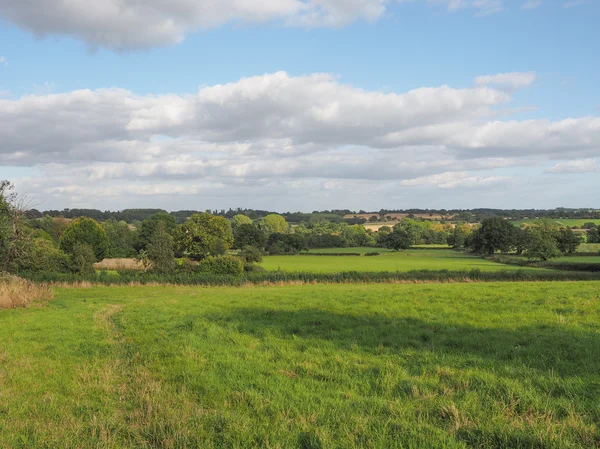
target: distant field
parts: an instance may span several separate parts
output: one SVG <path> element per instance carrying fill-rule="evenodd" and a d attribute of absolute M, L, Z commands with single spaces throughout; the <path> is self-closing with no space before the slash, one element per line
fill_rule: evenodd
<path fill-rule="evenodd" d="M 479 269 L 484 271 L 516 270 L 525 268 L 500 264 L 467 254 L 450 250 L 410 250 L 401 252 L 383 251 L 379 256 L 371 257 L 362 256 L 358 257 L 330 256 L 265 256 L 262 265 L 266 270 L 277 270 L 303 272 L 325 272 L 330 273 L 348 271 L 376 272 L 381 271 L 398 271 L 405 272 L 415 270 L 464 270 Z M 343 251 L 352 252 L 364 252 L 373 251 L 373 248 L 347 248 Z M 330 252 L 340 252 L 339 249 L 331 249 Z M 526 270 L 540 270 L 533 268 L 526 268 Z M 320 250 L 317 252 L 326 252 L 326 250 Z"/>
<path fill-rule="evenodd" d="M 143 448 L 316 448 L 573 449 L 598 448 L 600 432 L 600 282 L 430 285 L 367 285 L 231 288 L 117 287 L 57 290 L 56 299 L 48 305 L 0 312 L 0 448 Z"/>
<path fill-rule="evenodd" d="M 582 244 L 578 247 L 577 252 L 600 252 L 600 244 L 594 243 L 596 244 L 592 244 L 584 243 L 586 244 Z"/>
<path fill-rule="evenodd" d="M 562 225 L 567 226 L 577 226 L 581 227 L 586 223 L 592 222 L 600 226 L 600 219 L 557 219 L 556 222 Z M 511 221 L 514 225 L 519 226 L 522 224 L 534 222 L 536 219 L 532 219 L 528 220 L 519 220 Z"/>

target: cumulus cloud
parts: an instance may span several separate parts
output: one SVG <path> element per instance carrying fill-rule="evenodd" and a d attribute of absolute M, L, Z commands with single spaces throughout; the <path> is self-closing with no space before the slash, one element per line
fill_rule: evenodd
<path fill-rule="evenodd" d="M 40 36 L 52 34 L 67 35 L 84 41 L 93 47 L 100 46 L 122 50 L 167 45 L 181 42 L 186 35 L 197 30 L 215 28 L 231 22 L 254 23 L 277 21 L 294 26 L 342 26 L 358 19 L 375 20 L 385 12 L 387 0 L 163 0 L 149 0 L 141 2 L 137 0 L 57 0 L 49 7 L 46 0 L 30 0 L 26 1 L 0 0 L 0 16 Z"/>
<path fill-rule="evenodd" d="M 180 43 L 189 34 L 197 31 L 215 28 L 231 23 L 252 24 L 269 22 L 298 27 L 340 27 L 359 20 L 374 21 L 386 14 L 392 5 L 403 3 L 408 0 L 185 0 L 55 0 L 49 8 L 47 0 L 30 0 L 24 1 L 0 0 L 0 16 L 37 36 L 64 35 L 83 41 L 92 48 L 103 47 L 118 50 L 141 49 Z M 504 10 L 504 0 L 420 0 L 428 4 L 441 5 L 451 12 L 465 9 L 475 11 L 476 15 L 485 16 Z"/>
<path fill-rule="evenodd" d="M 479 78 L 474 87 L 456 88 L 448 86 L 426 87 L 396 94 L 358 89 L 329 74 L 294 76 L 281 72 L 238 80 L 233 83 L 201 87 L 197 92 L 178 95 L 138 95 L 123 89 L 104 89 L 26 96 L 19 99 L 0 99 L 0 167 L 27 167 L 42 174 L 26 180 L 25 190 L 42 197 L 67 198 L 66 204 L 109 195 L 121 204 L 136 196 L 167 195 L 225 198 L 268 198 L 276 192 L 279 196 L 301 190 L 305 199 L 325 200 L 325 196 L 367 188 L 392 199 L 398 189 L 430 188 L 479 191 L 505 184 L 507 171 L 554 161 L 559 164 L 549 172 L 558 172 L 576 164 L 560 162 L 600 157 L 600 117 L 518 121 L 503 117 L 511 108 L 513 90 L 531 83 L 535 75 L 510 74 Z"/>

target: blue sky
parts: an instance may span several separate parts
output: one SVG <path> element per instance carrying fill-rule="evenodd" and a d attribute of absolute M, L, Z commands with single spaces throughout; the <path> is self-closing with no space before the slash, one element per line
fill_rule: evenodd
<path fill-rule="evenodd" d="M 397 2 L 377 0 L 302 2 L 298 0 L 268 0 L 259 11 L 253 2 L 179 1 L 153 0 L 153 8 L 131 9 L 132 0 L 111 0 L 111 7 L 93 1 L 60 2 L 50 11 L 42 0 L 31 0 L 40 8 L 27 8 L 15 0 L 0 0 L 0 148 L 0 178 L 8 178 L 35 197 L 41 208 L 90 207 L 113 209 L 156 206 L 171 209 L 246 207 L 286 210 L 337 208 L 366 209 L 424 207 L 599 207 L 600 141 L 600 64 L 598 56 L 600 1 L 444 0 Z"/>

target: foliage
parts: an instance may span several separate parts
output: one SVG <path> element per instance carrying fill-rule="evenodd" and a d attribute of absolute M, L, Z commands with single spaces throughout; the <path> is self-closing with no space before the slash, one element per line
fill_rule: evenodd
<path fill-rule="evenodd" d="M 281 234 L 285 234 L 289 232 L 289 225 L 285 219 L 285 218 L 280 215 L 276 214 L 270 214 L 261 220 L 260 224 L 260 228 L 268 234 L 278 233 Z"/>
<path fill-rule="evenodd" d="M 205 273 L 216 275 L 229 276 L 241 276 L 244 272 L 244 263 L 241 258 L 227 255 L 221 256 L 208 256 L 199 263 L 198 268 L 198 272 Z"/>
<path fill-rule="evenodd" d="M 600 228 L 596 227 L 597 228 L 591 228 L 588 230 L 586 235 L 587 239 L 587 243 L 600 243 Z"/>
<path fill-rule="evenodd" d="M 264 231 L 251 224 L 246 223 L 235 226 L 233 231 L 234 235 L 234 248 L 241 249 L 247 246 L 253 246 L 259 248 L 264 248 L 267 240 L 267 237 Z"/>
<path fill-rule="evenodd" d="M 298 234 L 286 234 L 274 233 L 269 236 L 267 243 L 267 252 L 270 254 L 295 254 L 304 250 L 308 250 L 306 243 L 306 241 L 302 235 Z"/>
<path fill-rule="evenodd" d="M 251 225 L 253 224 L 253 220 L 247 216 L 242 214 L 238 214 L 233 217 L 232 222 L 232 226 L 234 230 L 238 227 L 245 224 L 246 225 Z"/>
<path fill-rule="evenodd" d="M 158 227 L 159 223 L 163 223 L 168 234 L 173 236 L 177 225 L 175 217 L 167 212 L 162 211 L 154 214 L 143 221 L 139 229 L 138 238 L 136 245 L 137 250 L 147 249 L 147 248 L 152 238 Z"/>
<path fill-rule="evenodd" d="M 194 214 L 189 220 L 178 228 L 175 234 L 175 245 L 178 250 L 193 259 L 200 260 L 209 256 L 220 255 L 233 246 L 234 240 L 231 225 L 227 219 L 207 213 Z"/>
<path fill-rule="evenodd" d="M 543 261 L 559 257 L 561 253 L 557 243 L 556 236 L 557 230 L 551 226 L 541 225 L 529 227 L 525 232 L 527 236 L 524 253 L 529 260 L 541 260 Z"/>
<path fill-rule="evenodd" d="M 410 231 L 403 227 L 394 227 L 394 230 L 385 237 L 382 241 L 382 247 L 390 249 L 396 251 L 408 249 L 413 244 L 413 240 L 411 236 Z"/>
<path fill-rule="evenodd" d="M 93 266 L 96 261 L 94 250 L 89 244 L 83 243 L 77 243 L 72 247 L 71 252 L 72 270 L 76 273 L 85 276 L 95 273 L 94 266 Z"/>
<path fill-rule="evenodd" d="M 494 254 L 496 251 L 509 252 L 514 244 L 513 240 L 515 235 L 514 227 L 511 223 L 500 217 L 493 217 L 483 221 L 480 228 L 474 231 L 470 240 L 470 247 L 474 252 L 482 254 Z"/>
<path fill-rule="evenodd" d="M 68 255 L 60 249 L 48 234 L 43 233 L 48 237 L 35 237 L 29 240 L 27 250 L 20 259 L 18 264 L 19 270 L 23 270 L 31 272 L 63 272 L 71 269 L 71 261 Z"/>
<path fill-rule="evenodd" d="M 175 265 L 173 246 L 173 239 L 167 230 L 167 226 L 165 222 L 159 222 L 153 235 L 147 247 L 147 254 L 148 258 L 152 264 L 152 269 L 160 273 L 168 273 L 174 271 Z"/>
<path fill-rule="evenodd" d="M 574 233 L 571 229 L 563 228 L 554 236 L 557 241 L 558 247 L 561 252 L 565 254 L 570 254 L 575 253 L 582 242 L 582 238 Z"/>
<path fill-rule="evenodd" d="M 247 246 L 240 252 L 239 256 L 246 262 L 253 263 L 259 263 L 263 261 L 263 256 L 261 250 L 253 246 Z"/>
<path fill-rule="evenodd" d="M 109 240 L 105 230 L 95 221 L 89 218 L 84 217 L 76 219 L 70 223 L 63 233 L 60 239 L 60 246 L 63 251 L 69 254 L 74 254 L 75 247 L 79 245 L 90 245 L 95 256 L 95 261 L 100 261 L 105 258 L 109 248 Z"/>
<path fill-rule="evenodd" d="M 113 219 L 103 222 L 102 226 L 106 233 L 109 241 L 109 247 L 107 253 L 106 258 L 125 258 L 134 257 L 136 253 L 135 245 L 136 235 L 135 231 L 131 230 L 129 226 L 126 222 L 122 221 L 119 222 Z"/>

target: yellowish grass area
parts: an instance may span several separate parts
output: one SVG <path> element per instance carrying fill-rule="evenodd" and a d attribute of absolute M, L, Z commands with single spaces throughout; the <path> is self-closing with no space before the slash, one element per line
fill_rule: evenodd
<path fill-rule="evenodd" d="M 133 258 L 119 258 L 117 259 L 106 259 L 94 265 L 94 268 L 98 270 L 143 270 L 143 265 L 139 263 Z"/>
<path fill-rule="evenodd" d="M 23 307 L 31 303 L 53 299 L 54 295 L 51 287 L 47 285 L 40 285 L 20 278 L 15 276 L 0 274 L 0 309 Z"/>

